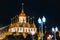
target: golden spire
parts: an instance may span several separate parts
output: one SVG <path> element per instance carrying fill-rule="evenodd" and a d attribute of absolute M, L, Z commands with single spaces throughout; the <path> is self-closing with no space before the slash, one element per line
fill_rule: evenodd
<path fill-rule="evenodd" d="M 25 13 L 24 12 L 24 8 L 23 10 L 24 3 L 22 3 L 22 7 L 21 14 L 18 16 L 22 16 L 26 17 Z"/>
<path fill-rule="evenodd" d="M 29 22 L 29 15 L 28 17 L 28 24 Z"/>
<path fill-rule="evenodd" d="M 24 13 L 23 7 L 24 5 L 24 3 L 22 3 L 22 11 L 20 12 Z"/>
<path fill-rule="evenodd" d="M 34 22 L 34 15 L 33 17 L 33 27 L 37 27 L 36 26 Z"/>
<path fill-rule="evenodd" d="M 28 25 L 27 23 L 28 27 L 30 27 L 29 20 L 29 15 L 28 17 Z"/>

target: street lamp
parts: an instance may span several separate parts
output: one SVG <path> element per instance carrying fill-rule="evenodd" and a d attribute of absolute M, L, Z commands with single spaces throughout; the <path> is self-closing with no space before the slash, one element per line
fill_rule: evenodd
<path fill-rule="evenodd" d="M 58 30 L 58 28 L 56 27 L 54 28 L 53 26 L 52 31 L 53 33 L 54 31 L 54 39 L 56 40 L 56 33 Z"/>
<path fill-rule="evenodd" d="M 42 20 L 39 16 L 38 22 L 41 26 L 41 31 L 43 35 L 43 25 L 46 21 L 46 18 L 43 16 Z M 39 26 L 39 30 L 40 32 L 40 28 Z M 43 40 L 43 36 L 42 39 Z"/>

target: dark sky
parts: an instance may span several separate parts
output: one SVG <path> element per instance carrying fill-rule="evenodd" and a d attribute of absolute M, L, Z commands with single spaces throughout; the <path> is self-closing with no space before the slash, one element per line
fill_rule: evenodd
<path fill-rule="evenodd" d="M 0 24 L 5 25 L 10 23 L 10 18 L 11 18 L 19 14 L 21 10 L 21 3 L 24 2 L 24 9 L 26 14 L 33 17 L 34 15 L 35 17 L 35 22 L 37 23 L 38 16 L 39 17 L 43 18 L 41 17 L 44 16 L 46 17 L 46 24 L 50 26 L 54 25 L 58 25 L 59 27 L 60 23 L 60 1 L 56 0 L 3 0 L 1 1 L 0 2 Z"/>

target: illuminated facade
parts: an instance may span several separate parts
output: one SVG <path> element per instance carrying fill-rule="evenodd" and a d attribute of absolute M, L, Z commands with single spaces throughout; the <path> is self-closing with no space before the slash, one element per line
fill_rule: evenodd
<path fill-rule="evenodd" d="M 23 7 L 23 3 L 22 5 L 22 9 L 20 14 L 18 15 L 16 20 L 12 20 L 10 26 L 9 24 L 9 28 L 8 31 L 4 32 L 1 36 L 0 34 L 0 39 L 4 39 L 5 37 L 10 35 L 17 36 L 22 35 L 25 39 L 27 35 L 28 34 L 32 34 L 33 35 L 38 34 L 37 37 L 38 35 L 38 40 L 42 39 L 41 38 L 41 35 L 40 34 L 42 33 L 38 33 L 37 30 L 36 26 L 33 20 L 32 24 L 31 22 L 30 24 L 29 17 L 30 16 L 27 17 L 25 13 Z M 34 17 L 33 16 L 33 18 L 34 18 Z M 27 20 L 27 18 L 28 18 L 28 19 Z"/>

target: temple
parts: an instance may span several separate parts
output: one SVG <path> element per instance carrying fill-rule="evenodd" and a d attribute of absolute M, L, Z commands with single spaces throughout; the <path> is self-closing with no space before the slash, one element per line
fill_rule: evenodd
<path fill-rule="evenodd" d="M 0 39 L 2 40 L 8 36 L 11 35 L 16 36 L 20 36 L 21 35 L 25 38 L 29 35 L 34 35 L 32 36 L 37 35 L 39 38 L 36 40 L 40 40 L 41 36 L 40 34 L 42 33 L 37 32 L 37 28 L 35 24 L 33 19 L 35 18 L 33 16 L 32 21 L 34 22 L 30 23 L 31 22 L 29 18 L 31 17 L 25 15 L 27 14 L 24 12 L 23 4 L 24 5 L 22 2 L 22 6 L 21 13 L 18 14 L 20 15 L 17 15 L 14 19 L 14 16 L 11 20 L 11 23 L 10 23 L 8 28 L 7 31 L 3 32 L 1 36 L 0 34 Z M 34 40 L 35 40 L 35 39 L 34 38 Z"/>

